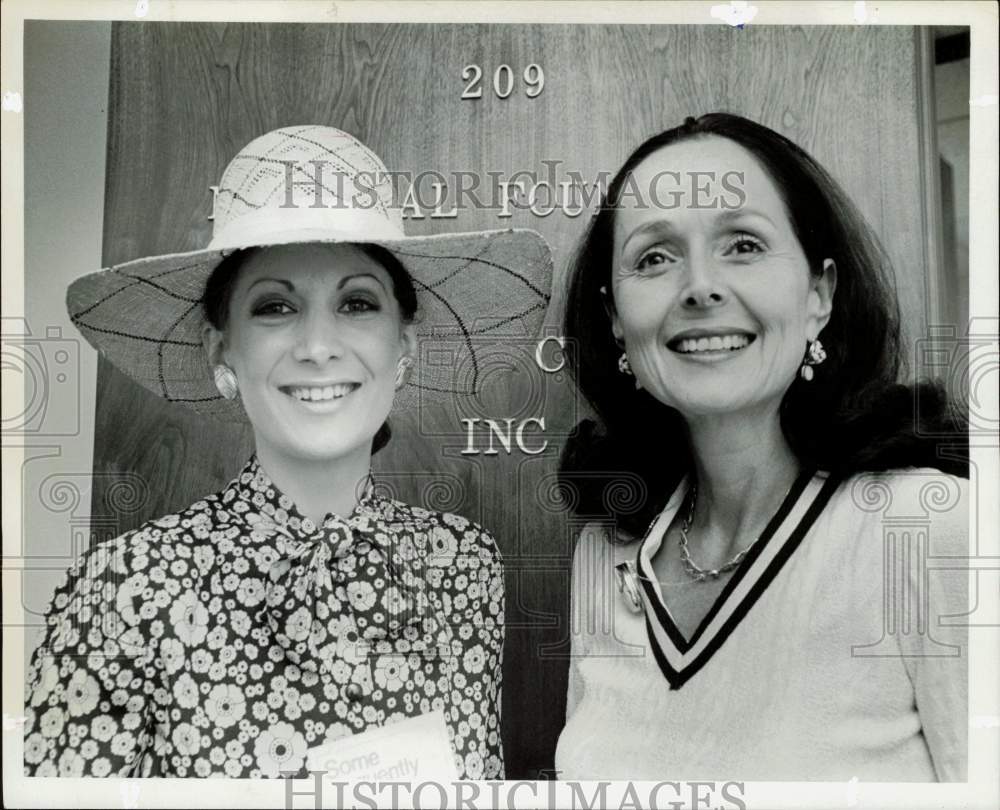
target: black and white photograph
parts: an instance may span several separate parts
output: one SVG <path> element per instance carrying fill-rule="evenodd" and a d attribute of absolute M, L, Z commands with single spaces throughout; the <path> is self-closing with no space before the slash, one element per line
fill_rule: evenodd
<path fill-rule="evenodd" d="M 3 4 L 3 283 L 4 805 L 30 807 L 715 807 L 996 807 L 1000 799 L 1000 602 L 997 233 L 997 6 L 991 3 L 163 3 L 140 3 Z"/>

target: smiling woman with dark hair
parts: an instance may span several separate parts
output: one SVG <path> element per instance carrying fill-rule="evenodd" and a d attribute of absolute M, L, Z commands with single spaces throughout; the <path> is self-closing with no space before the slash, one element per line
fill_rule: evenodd
<path fill-rule="evenodd" d="M 565 326 L 572 372 L 598 418 L 583 425 L 562 459 L 563 486 L 577 489 L 577 512 L 601 515 L 600 495 L 613 480 L 634 482 L 640 505 L 586 526 L 576 550 L 572 602 L 585 627 L 605 627 L 599 616 L 614 617 L 606 632 L 575 635 L 567 715 L 555 762 L 563 778 L 661 778 L 963 780 L 966 767 L 966 645 L 961 628 L 939 625 L 938 618 L 966 613 L 965 579 L 954 572 L 922 572 L 917 554 L 967 555 L 967 453 L 940 455 L 935 437 L 962 445 L 963 429 L 938 385 L 901 383 L 899 317 L 889 262 L 872 232 L 831 176 L 802 149 L 779 134 L 742 117 L 719 113 L 688 120 L 640 145 L 614 178 L 572 269 Z M 645 206 L 635 193 L 681 172 L 742 180 L 738 205 L 710 207 L 683 191 L 679 207 Z M 882 534 L 889 505 L 894 515 L 927 514 L 929 548 L 902 549 L 903 570 L 892 569 L 896 547 Z M 895 633 L 892 610 L 917 610 L 920 622 L 915 632 Z"/>

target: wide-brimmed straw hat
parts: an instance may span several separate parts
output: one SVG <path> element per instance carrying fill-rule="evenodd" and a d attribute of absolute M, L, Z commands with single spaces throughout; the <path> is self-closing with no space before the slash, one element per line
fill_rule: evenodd
<path fill-rule="evenodd" d="M 378 156 L 347 132 L 323 125 L 283 127 L 256 138 L 237 154 L 224 171 L 215 197 L 212 240 L 203 250 L 142 258 L 83 276 L 70 285 L 66 301 L 71 319 L 89 342 L 123 372 L 154 393 L 203 413 L 228 419 L 245 418 L 238 403 L 224 399 L 215 387 L 202 342 L 204 319 L 202 299 L 208 277 L 223 258 L 237 249 L 299 243 L 374 243 L 391 251 L 408 271 L 416 288 L 419 310 L 417 341 L 440 340 L 447 351 L 448 363 L 418 363 L 395 401 L 398 409 L 478 393 L 482 378 L 477 357 L 482 348 L 506 335 L 529 338 L 538 332 L 550 298 L 552 262 L 548 245 L 538 233 L 528 230 L 502 230 L 406 237 L 400 210 L 394 206 L 391 176 Z"/>

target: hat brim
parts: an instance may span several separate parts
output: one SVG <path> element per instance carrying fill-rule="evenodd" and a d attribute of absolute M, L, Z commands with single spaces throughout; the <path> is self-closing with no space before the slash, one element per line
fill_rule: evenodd
<path fill-rule="evenodd" d="M 551 296 L 552 260 L 549 248 L 542 235 L 526 228 L 369 241 L 390 250 L 409 272 L 417 293 L 419 312 L 416 328 L 421 356 L 430 353 L 444 362 L 418 362 L 408 384 L 397 393 L 394 409 L 406 409 L 479 393 L 483 380 L 481 355 L 506 337 L 530 338 L 537 335 Z M 119 369 L 151 392 L 207 415 L 231 421 L 246 419 L 239 401 L 227 401 L 216 391 L 203 344 L 204 319 L 202 299 L 209 274 L 233 250 L 205 249 L 197 251 L 142 258 L 92 273 L 73 281 L 67 292 L 68 315 L 90 344 Z M 362 240 L 333 238 L 296 238 L 283 244 L 326 243 L 354 243 Z"/>

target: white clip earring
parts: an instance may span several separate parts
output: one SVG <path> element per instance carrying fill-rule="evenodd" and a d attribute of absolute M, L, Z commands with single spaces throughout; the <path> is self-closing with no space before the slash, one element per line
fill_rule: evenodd
<path fill-rule="evenodd" d="M 238 382 L 234 371 L 226 365 L 221 364 L 214 367 L 213 372 L 214 382 L 217 389 L 222 397 L 227 400 L 231 400 L 235 399 L 238 393 Z"/>
<path fill-rule="evenodd" d="M 634 373 L 632 369 L 626 353 L 623 351 L 618 360 L 618 368 L 621 373 L 627 376 L 634 376 Z M 637 391 L 642 388 L 641 384 L 638 379 L 635 379 L 635 387 Z"/>
<path fill-rule="evenodd" d="M 404 355 L 398 362 L 395 378 L 395 389 L 398 390 L 406 384 L 408 371 L 413 364 L 412 358 Z"/>
<path fill-rule="evenodd" d="M 819 338 L 808 342 L 807 347 L 806 354 L 800 369 L 800 375 L 805 381 L 809 382 L 813 380 L 814 376 L 814 372 L 813 367 L 819 365 L 827 359 L 827 354 Z"/>
<path fill-rule="evenodd" d="M 627 354 L 623 351 L 618 360 L 618 370 L 623 374 L 630 376 L 634 376 Z"/>

